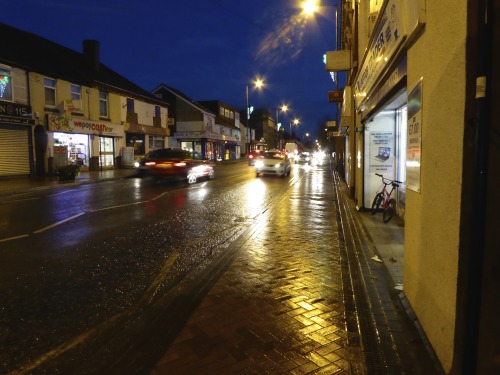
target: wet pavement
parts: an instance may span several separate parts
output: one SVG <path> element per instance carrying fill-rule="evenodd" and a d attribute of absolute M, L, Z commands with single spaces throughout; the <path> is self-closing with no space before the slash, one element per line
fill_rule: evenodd
<path fill-rule="evenodd" d="M 282 205 L 295 208 L 292 213 L 287 209 L 268 210 L 239 241 L 235 257 L 192 314 L 152 371 L 151 375 L 176 374 L 384 374 L 438 374 L 433 362 L 412 323 L 404 314 L 404 295 L 401 291 L 403 279 L 403 221 L 397 218 L 384 225 L 381 216 L 358 211 L 347 195 L 345 184 L 326 169 L 320 185 L 311 180 L 307 189 L 294 192 Z M 70 184 L 77 185 L 130 177 L 135 173 L 129 168 L 94 172 L 81 172 L 75 182 L 63 182 L 54 177 L 36 178 L 0 178 L 0 196 Z"/>

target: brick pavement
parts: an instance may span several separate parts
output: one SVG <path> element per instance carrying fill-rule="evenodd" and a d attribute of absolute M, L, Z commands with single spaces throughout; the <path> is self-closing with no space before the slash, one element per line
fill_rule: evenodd
<path fill-rule="evenodd" d="M 205 297 L 176 339 L 152 371 L 151 375 L 176 374 L 283 374 L 365 374 L 361 345 L 356 332 L 348 332 L 347 317 L 355 317 L 355 311 L 346 311 L 340 249 L 343 245 L 338 229 L 334 187 L 327 177 L 318 179 L 318 174 L 309 174 L 296 184 L 281 205 L 268 210 L 255 225 L 255 230 L 240 250 L 234 262 Z"/>

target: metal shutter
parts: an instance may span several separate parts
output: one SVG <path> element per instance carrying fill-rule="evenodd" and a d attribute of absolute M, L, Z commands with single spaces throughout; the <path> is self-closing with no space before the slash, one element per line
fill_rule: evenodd
<path fill-rule="evenodd" d="M 4 129 L 0 128 L 0 176 L 17 175 L 30 175 L 29 147 L 28 138 L 28 132 L 25 130 L 18 130 Z"/>

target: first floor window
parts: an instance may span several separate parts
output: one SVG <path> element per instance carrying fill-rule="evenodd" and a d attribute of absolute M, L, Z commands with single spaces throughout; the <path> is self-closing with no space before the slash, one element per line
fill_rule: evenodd
<path fill-rule="evenodd" d="M 11 70 L 6 68 L 0 67 L 0 99 L 3 100 L 11 101 L 13 100 L 12 89 L 12 77 Z"/>
<path fill-rule="evenodd" d="M 76 100 L 80 100 L 81 98 L 81 86 L 77 85 L 71 84 L 71 99 Z"/>
<path fill-rule="evenodd" d="M 55 107 L 56 105 L 56 81 L 55 79 L 47 78 L 48 77 L 44 78 L 44 86 L 45 102 L 45 106 L 51 107 Z"/>
<path fill-rule="evenodd" d="M 99 92 L 100 113 L 100 116 L 103 117 L 108 117 L 108 93 L 104 92 L 100 91 L 102 92 Z"/>

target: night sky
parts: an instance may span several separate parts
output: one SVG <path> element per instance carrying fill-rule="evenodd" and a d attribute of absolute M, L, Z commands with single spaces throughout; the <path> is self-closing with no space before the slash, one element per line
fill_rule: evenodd
<path fill-rule="evenodd" d="M 316 15 L 308 18 L 303 15 L 298 0 L 119 0 L 0 0 L 1 10 L 0 21 L 25 31 L 31 32 L 81 53 L 83 39 L 94 39 L 100 41 L 100 58 L 102 63 L 148 91 L 163 83 L 180 90 L 195 100 L 220 100 L 238 109 L 245 109 L 246 85 L 250 84 L 249 103 L 257 108 L 268 108 L 276 117 L 276 108 L 288 103 L 289 113 L 279 113 L 279 120 L 288 132 L 290 121 L 297 117 L 301 120 L 299 127 L 292 130 L 302 137 L 309 131 L 312 137 L 320 131 L 325 121 L 335 119 L 335 104 L 327 102 L 327 91 L 335 89 L 335 84 L 325 70 L 322 54 L 335 48 L 335 0 L 323 0 L 324 5 Z M 251 83 L 259 77 L 264 79 L 265 85 L 260 92 L 252 88 Z"/>

